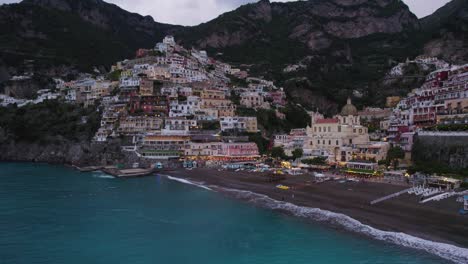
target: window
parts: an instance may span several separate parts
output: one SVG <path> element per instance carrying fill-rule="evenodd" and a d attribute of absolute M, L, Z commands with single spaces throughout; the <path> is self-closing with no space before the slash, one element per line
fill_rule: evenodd
<path fill-rule="evenodd" d="M 331 132 L 331 127 L 328 127 L 328 132 Z"/>
<path fill-rule="evenodd" d="M 338 146 L 339 145 L 339 141 L 337 139 L 336 141 L 336 145 Z"/>
<path fill-rule="evenodd" d="M 353 140 L 351 139 L 349 139 L 349 144 L 353 144 Z"/>
<path fill-rule="evenodd" d="M 320 126 L 319 128 L 319 132 L 323 131 L 322 130 Z"/>
<path fill-rule="evenodd" d="M 341 132 L 341 126 L 338 126 L 338 132 Z"/>
<path fill-rule="evenodd" d="M 331 145 L 331 140 L 329 140 L 329 145 Z"/>

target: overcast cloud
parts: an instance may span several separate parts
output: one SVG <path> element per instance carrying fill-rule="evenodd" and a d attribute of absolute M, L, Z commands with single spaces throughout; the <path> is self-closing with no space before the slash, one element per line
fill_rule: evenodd
<path fill-rule="evenodd" d="M 106 0 L 107 2 L 114 3 L 127 10 L 145 15 L 151 15 L 156 21 L 165 23 L 185 25 L 196 25 L 210 20 L 225 12 L 232 10 L 243 4 L 251 2 L 256 2 L 256 0 Z M 418 17 L 423 17 L 432 13 L 451 0 L 403 0 Z M 0 4 L 19 2 L 18 0 L 0 0 Z M 287 2 L 296 0 L 279 0 L 275 2 Z"/>

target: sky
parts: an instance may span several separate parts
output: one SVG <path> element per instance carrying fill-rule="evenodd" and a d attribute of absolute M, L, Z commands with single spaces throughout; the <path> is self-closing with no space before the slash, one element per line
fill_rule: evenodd
<path fill-rule="evenodd" d="M 155 21 L 165 23 L 183 25 L 196 25 L 210 20 L 225 12 L 233 10 L 243 4 L 259 1 L 257 0 L 104 0 L 107 2 L 113 3 L 118 5 L 124 9 L 144 15 L 151 15 Z M 403 0 L 418 17 L 423 17 L 430 14 L 451 0 Z M 0 0 L 0 4 L 20 2 L 18 0 Z M 296 1 L 298 0 L 273 0 L 276 2 L 283 2 Z"/>

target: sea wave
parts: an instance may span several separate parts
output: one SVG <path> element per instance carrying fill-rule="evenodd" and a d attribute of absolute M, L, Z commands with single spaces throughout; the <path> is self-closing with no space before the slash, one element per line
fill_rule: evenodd
<path fill-rule="evenodd" d="M 107 174 L 103 172 L 99 171 L 95 172 L 93 172 L 93 176 L 94 178 L 109 179 L 113 179 L 116 177 Z"/>
<path fill-rule="evenodd" d="M 189 180 L 178 178 L 167 175 L 161 175 L 159 176 L 163 176 L 171 180 L 176 181 L 187 184 L 196 186 L 197 187 L 211 191 L 215 191 L 214 190 L 208 187 L 202 183 L 200 182 L 189 181 Z"/>
<path fill-rule="evenodd" d="M 291 203 L 275 200 L 266 195 L 256 193 L 242 190 L 225 188 L 217 186 L 212 186 L 208 187 L 199 182 L 195 182 L 184 179 L 163 175 L 169 179 L 183 183 L 192 185 L 209 190 L 218 190 L 233 197 L 244 200 L 269 209 L 285 211 L 289 212 L 296 216 L 313 220 L 319 222 L 324 222 L 345 228 L 347 230 L 364 234 L 375 239 L 418 250 L 422 250 L 459 264 L 463 264 L 468 263 L 468 249 L 444 243 L 436 242 L 423 239 L 399 232 L 395 232 L 383 231 L 364 224 L 357 220 L 346 215 L 325 210 L 295 205 Z"/>

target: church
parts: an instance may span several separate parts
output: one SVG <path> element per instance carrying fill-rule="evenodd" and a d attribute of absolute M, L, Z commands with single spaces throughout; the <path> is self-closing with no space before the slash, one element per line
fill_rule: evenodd
<path fill-rule="evenodd" d="M 346 104 L 340 113 L 332 118 L 325 118 L 322 114 L 315 112 L 309 113 L 311 117 L 311 125 L 306 128 L 304 134 L 298 136 L 296 129 L 288 135 L 279 135 L 275 137 L 275 146 L 280 146 L 284 147 L 286 153 L 290 153 L 295 149 L 301 146 L 304 151 L 304 158 L 323 157 L 328 157 L 328 162 L 332 165 L 344 166 L 360 169 L 372 169 L 377 166 L 377 162 L 386 158 L 387 153 L 390 147 L 388 143 L 370 141 L 367 127 L 363 126 L 359 117 L 357 108 L 353 105 L 351 99 L 348 99 Z"/>

